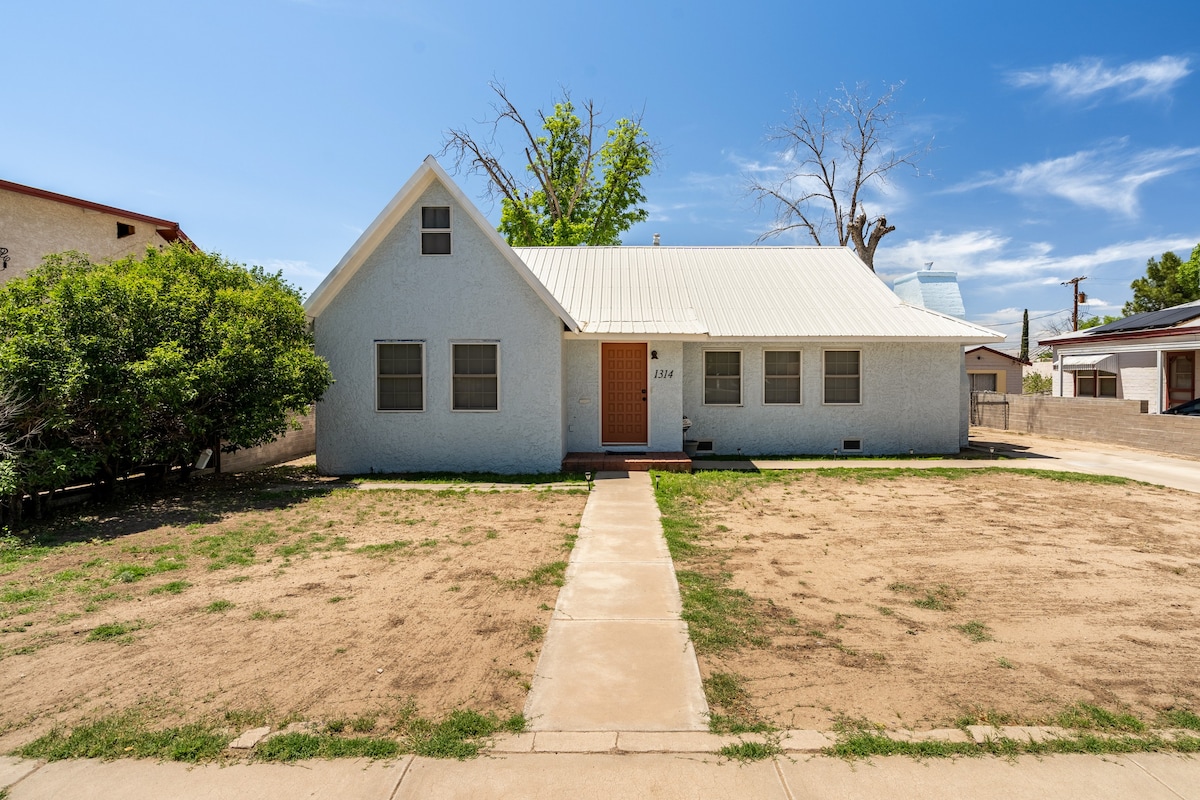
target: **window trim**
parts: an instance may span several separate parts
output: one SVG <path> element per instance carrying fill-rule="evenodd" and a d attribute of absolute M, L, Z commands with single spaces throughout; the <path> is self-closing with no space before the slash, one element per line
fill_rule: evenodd
<path fill-rule="evenodd" d="M 373 341 L 375 361 L 375 413 L 424 413 L 428 408 L 427 399 L 428 375 L 426 353 L 426 344 L 425 340 L 403 339 L 378 339 Z M 421 407 L 417 409 L 388 409 L 380 408 L 379 397 L 379 381 L 383 376 L 380 372 L 380 345 L 415 344 L 420 348 L 421 371 L 420 375 L 421 383 Z M 402 376 L 387 376 L 391 377 L 404 377 Z"/>
<path fill-rule="evenodd" d="M 767 406 L 802 406 L 804 402 L 804 382 L 803 378 L 804 354 L 803 349 L 772 347 L 763 349 L 762 358 L 762 405 Z M 797 353 L 799 357 L 799 370 L 797 376 L 771 376 L 767 374 L 767 355 L 771 352 L 780 352 Z M 797 384 L 797 394 L 798 400 L 794 402 L 768 402 L 767 397 L 767 391 L 766 382 L 769 377 L 782 378 L 788 378 L 795 377 Z"/>
<path fill-rule="evenodd" d="M 745 362 L 743 350 L 736 348 L 711 348 L 702 351 L 702 405 L 705 406 L 730 408 L 735 407 L 744 407 L 744 396 Z M 709 376 L 707 372 L 707 358 L 710 353 L 738 353 L 738 364 L 739 370 L 738 377 L 738 401 L 734 403 L 709 403 L 708 398 L 708 388 L 707 383 Z"/>
<path fill-rule="evenodd" d="M 448 205 L 425 205 L 419 206 L 418 215 L 418 222 L 421 256 L 443 257 L 453 255 L 453 243 L 454 211 L 452 206 Z M 447 253 L 429 253 L 425 252 L 424 238 L 426 233 L 445 233 L 449 238 L 450 245 Z M 448 221 L 446 228 L 428 228 L 424 226 L 425 209 L 439 209 L 444 207 L 447 211 Z"/>
<path fill-rule="evenodd" d="M 449 356 L 450 362 L 449 366 L 450 386 L 449 398 L 450 412 L 455 413 L 498 413 L 501 409 L 501 352 L 501 340 L 459 339 L 450 341 Z M 459 376 L 454 369 L 455 348 L 459 345 L 490 345 L 495 347 L 495 370 L 494 377 L 496 388 L 496 408 L 456 408 L 455 403 L 455 381 Z M 483 375 L 465 375 L 462 377 L 488 377 Z"/>
<path fill-rule="evenodd" d="M 1074 371 L 1075 383 L 1074 397 L 1118 399 L 1118 374 L 1097 369 Z M 1089 394 L 1080 394 L 1079 390 L 1081 378 L 1091 381 L 1093 391 Z M 1111 382 L 1113 394 L 1108 394 L 1101 393 L 1102 381 L 1105 385 Z"/>
<path fill-rule="evenodd" d="M 822 350 L 822 404 L 828 406 L 863 406 L 863 382 L 864 366 L 863 351 L 858 348 L 829 348 Z M 826 382 L 829 377 L 846 378 L 851 376 L 829 376 L 827 354 L 835 352 L 854 352 L 858 354 L 858 371 L 857 375 L 858 385 L 858 400 L 854 402 L 833 402 L 828 399 Z"/>

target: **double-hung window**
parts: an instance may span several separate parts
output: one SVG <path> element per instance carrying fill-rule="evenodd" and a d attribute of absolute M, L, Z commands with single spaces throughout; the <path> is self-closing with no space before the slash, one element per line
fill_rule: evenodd
<path fill-rule="evenodd" d="M 764 374 L 763 403 L 770 404 L 797 405 L 802 403 L 801 382 L 801 352 L 793 350 L 766 350 L 764 354 Z"/>
<path fill-rule="evenodd" d="M 843 404 L 852 405 L 861 403 L 861 351 L 853 350 L 829 350 L 824 352 L 824 404 Z"/>
<path fill-rule="evenodd" d="M 704 351 L 704 405 L 741 405 L 741 351 Z"/>
<path fill-rule="evenodd" d="M 421 251 L 423 255 L 451 255 L 451 221 L 450 208 L 446 206 L 427 206 L 421 208 Z"/>
<path fill-rule="evenodd" d="M 498 411 L 498 343 L 452 343 L 453 374 L 452 381 L 452 409 L 458 411 Z"/>
<path fill-rule="evenodd" d="M 424 352 L 422 342 L 376 342 L 377 383 L 377 411 L 424 411 Z"/>

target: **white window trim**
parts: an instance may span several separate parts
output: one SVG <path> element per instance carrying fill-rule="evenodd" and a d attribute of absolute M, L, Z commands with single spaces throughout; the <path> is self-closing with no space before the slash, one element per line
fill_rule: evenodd
<path fill-rule="evenodd" d="M 450 379 L 449 390 L 449 405 L 451 413 L 498 413 L 501 409 L 501 342 L 497 340 L 468 339 L 470 340 L 450 340 L 449 355 L 449 375 Z M 497 395 L 495 409 L 460 409 L 454 407 L 454 380 L 456 376 L 454 369 L 454 345 L 480 345 L 478 344 L 494 345 L 496 349 L 496 371 L 495 375 Z"/>
<path fill-rule="evenodd" d="M 702 406 L 717 408 L 730 408 L 745 407 L 745 362 L 744 353 L 741 349 L 733 348 L 711 348 L 702 351 L 701 377 L 702 381 L 701 391 L 702 397 Z M 739 353 L 739 401 L 735 403 L 707 403 L 707 395 L 706 382 L 708 377 L 707 372 L 707 353 L 733 353 Z"/>
<path fill-rule="evenodd" d="M 391 414 L 395 413 L 406 414 L 426 412 L 427 406 L 426 400 L 428 383 L 428 374 L 426 356 L 426 344 L 424 340 L 401 339 L 379 339 L 373 341 L 374 353 L 375 383 L 374 391 L 375 399 L 374 405 L 376 413 Z M 416 344 L 420 346 L 421 369 L 421 409 L 379 409 L 379 379 L 384 376 L 380 375 L 379 360 L 380 345 L 388 344 Z"/>
<path fill-rule="evenodd" d="M 764 348 L 762 362 L 762 402 L 763 406 L 777 407 L 802 406 L 804 402 L 804 381 L 803 377 L 804 359 L 803 349 L 795 348 L 783 348 L 774 347 L 770 348 Z M 799 400 L 794 403 L 767 402 L 766 397 L 766 383 L 768 376 L 766 370 L 766 356 L 768 352 L 794 352 L 800 355 L 799 368 L 799 373 L 796 377 L 799 383 L 798 392 Z"/>
<path fill-rule="evenodd" d="M 418 206 L 418 242 L 421 257 L 445 257 L 454 254 L 454 207 L 448 204 L 430 204 Z M 450 253 L 424 253 L 423 238 L 424 233 L 447 233 L 450 237 Z M 423 224 L 425 208 L 446 208 L 449 216 L 448 228 L 425 228 Z"/>
<path fill-rule="evenodd" d="M 822 405 L 834 407 L 850 407 L 863 405 L 865 391 L 864 382 L 865 367 L 862 349 L 854 348 L 831 348 L 822 349 L 821 359 L 822 375 L 821 387 L 822 391 Z M 858 370 L 859 394 L 858 402 L 853 403 L 829 402 L 826 397 L 826 378 L 829 377 L 826 371 L 826 354 L 832 352 L 857 352 L 859 356 Z M 832 376 L 836 377 L 847 377 L 845 376 Z"/>

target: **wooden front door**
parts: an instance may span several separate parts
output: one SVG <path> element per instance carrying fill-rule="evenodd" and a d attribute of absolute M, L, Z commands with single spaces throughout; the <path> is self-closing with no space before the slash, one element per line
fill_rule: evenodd
<path fill-rule="evenodd" d="M 1167 353 L 1167 408 L 1195 398 L 1195 361 L 1193 352 Z"/>
<path fill-rule="evenodd" d="M 648 443 L 647 343 L 601 343 L 601 438 L 604 445 L 644 445 Z"/>

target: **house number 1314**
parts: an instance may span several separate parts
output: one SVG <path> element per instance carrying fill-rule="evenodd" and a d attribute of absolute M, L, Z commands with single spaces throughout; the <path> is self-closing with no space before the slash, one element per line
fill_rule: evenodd
<path fill-rule="evenodd" d="M 666 379 L 673 378 L 673 370 L 659 369 L 655 369 L 653 378 L 658 379 Z"/>

